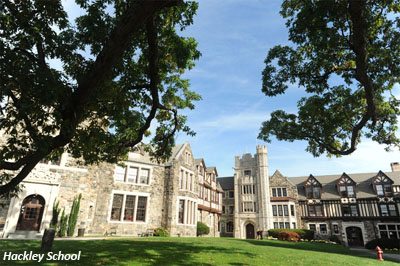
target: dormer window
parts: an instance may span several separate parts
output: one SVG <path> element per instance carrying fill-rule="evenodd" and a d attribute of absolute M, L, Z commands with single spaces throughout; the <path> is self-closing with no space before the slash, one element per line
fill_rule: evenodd
<path fill-rule="evenodd" d="M 321 198 L 321 184 L 316 180 L 314 176 L 310 175 L 306 182 L 305 187 L 306 193 L 306 197 L 308 198 L 312 198 L 317 199 Z"/>
<path fill-rule="evenodd" d="M 352 198 L 355 197 L 355 187 L 356 183 L 345 173 L 343 173 L 343 174 L 337 183 L 338 189 L 338 191 L 341 197 L 348 197 Z"/>
<path fill-rule="evenodd" d="M 382 197 L 387 196 L 392 196 L 392 187 L 393 181 L 386 175 L 381 171 L 373 178 L 372 184 L 373 183 L 374 188 L 377 195 L 378 196 Z"/>

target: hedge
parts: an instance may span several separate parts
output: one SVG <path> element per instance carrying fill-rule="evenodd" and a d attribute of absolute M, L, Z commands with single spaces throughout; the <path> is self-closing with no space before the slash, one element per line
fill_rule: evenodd
<path fill-rule="evenodd" d="M 205 235 L 209 234 L 210 230 L 210 228 L 205 224 L 201 222 L 197 222 L 197 236 Z"/>
<path fill-rule="evenodd" d="M 278 238 L 280 232 L 292 232 L 297 233 L 300 237 L 301 239 L 305 239 L 310 240 L 314 239 L 314 231 L 305 229 L 271 229 L 269 230 L 268 231 L 268 235 L 275 238 Z"/>
<path fill-rule="evenodd" d="M 397 248 L 395 249 L 400 249 L 400 239 L 390 239 L 383 238 L 379 239 L 375 239 L 368 242 L 365 246 L 366 249 L 374 249 L 378 246 L 383 249 L 392 249 Z"/>
<path fill-rule="evenodd" d="M 165 237 L 166 237 L 170 236 L 169 231 L 167 229 L 160 227 L 158 228 L 156 228 L 154 234 L 154 236 Z"/>

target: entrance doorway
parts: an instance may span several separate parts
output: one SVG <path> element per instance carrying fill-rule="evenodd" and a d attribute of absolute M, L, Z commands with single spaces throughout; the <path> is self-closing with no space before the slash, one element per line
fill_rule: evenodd
<path fill-rule="evenodd" d="M 40 225 L 42 221 L 43 211 L 44 211 L 45 201 L 43 197 L 35 194 L 36 195 L 31 195 L 25 198 L 22 203 L 20 211 L 19 219 L 18 221 L 16 230 L 36 231 L 40 231 Z"/>
<path fill-rule="evenodd" d="M 246 239 L 255 239 L 255 234 L 254 225 L 250 223 L 246 225 Z"/>
<path fill-rule="evenodd" d="M 346 232 L 348 244 L 350 246 L 364 246 L 363 238 L 362 235 L 362 231 L 360 227 L 351 226 L 346 228 Z"/>

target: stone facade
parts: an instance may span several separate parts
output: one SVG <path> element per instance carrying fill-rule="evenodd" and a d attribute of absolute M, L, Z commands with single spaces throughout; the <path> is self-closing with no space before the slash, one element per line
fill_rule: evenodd
<path fill-rule="evenodd" d="M 257 151 L 254 157 L 250 154 L 245 154 L 241 157 L 235 157 L 235 164 L 234 187 L 235 198 L 234 217 L 234 236 L 237 238 L 255 238 L 257 230 L 265 232 L 272 226 L 272 216 L 270 208 L 270 200 L 269 179 L 267 157 L 267 150 L 265 146 L 257 146 Z"/>
<path fill-rule="evenodd" d="M 219 236 L 218 227 L 219 218 L 221 211 L 221 188 L 218 194 L 217 200 L 212 203 L 213 210 L 206 211 L 198 209 L 198 202 L 203 200 L 199 194 L 199 182 L 203 182 L 203 177 L 198 176 L 198 170 L 189 144 L 185 144 L 174 147 L 172 159 L 164 164 L 158 164 L 152 161 L 147 154 L 140 150 L 129 153 L 127 161 L 123 162 L 119 165 L 104 163 L 96 165 L 84 165 L 82 161 L 70 158 L 67 154 L 63 154 L 58 162 L 50 162 L 40 163 L 31 173 L 23 183 L 24 188 L 18 196 L 0 206 L 0 236 L 5 238 L 12 237 L 39 237 L 49 225 L 52 217 L 53 204 L 58 201 L 61 207 L 69 214 L 74 198 L 80 194 L 82 195 L 75 235 L 79 229 L 85 229 L 85 235 L 102 235 L 112 233 L 119 235 L 129 235 L 138 236 L 160 227 L 167 229 L 174 236 L 196 236 L 196 229 L 197 221 L 205 221 L 211 228 L 210 236 Z M 37 220 L 35 225 L 29 224 L 28 218 Z M 40 206 L 35 198 L 41 198 Z"/>

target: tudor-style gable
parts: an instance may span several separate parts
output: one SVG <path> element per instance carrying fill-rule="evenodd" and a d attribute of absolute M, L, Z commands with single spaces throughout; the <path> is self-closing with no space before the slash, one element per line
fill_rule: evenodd
<path fill-rule="evenodd" d="M 284 198 L 286 197 L 293 198 L 293 199 L 297 198 L 297 188 L 293 183 L 288 180 L 288 178 L 282 175 L 279 170 L 276 170 L 272 176 L 271 175 L 269 179 L 270 189 L 270 196 L 277 200 L 282 197 Z"/>
<path fill-rule="evenodd" d="M 346 197 L 352 198 L 356 197 L 356 193 L 355 190 L 356 186 L 356 182 L 352 179 L 351 180 L 350 176 L 345 173 L 343 173 L 341 177 L 338 180 L 336 186 L 337 184 L 337 188 L 339 195 L 343 198 L 348 198 Z"/>
<path fill-rule="evenodd" d="M 376 176 L 372 178 L 372 183 L 374 190 L 378 197 L 391 196 L 392 196 L 392 184 L 394 183 L 392 179 L 389 178 L 386 174 L 381 171 L 380 170 Z"/>
<path fill-rule="evenodd" d="M 310 175 L 306 181 L 305 184 L 306 197 L 310 199 L 320 199 L 321 197 L 321 190 L 322 186 L 320 182 L 311 174 Z"/>

